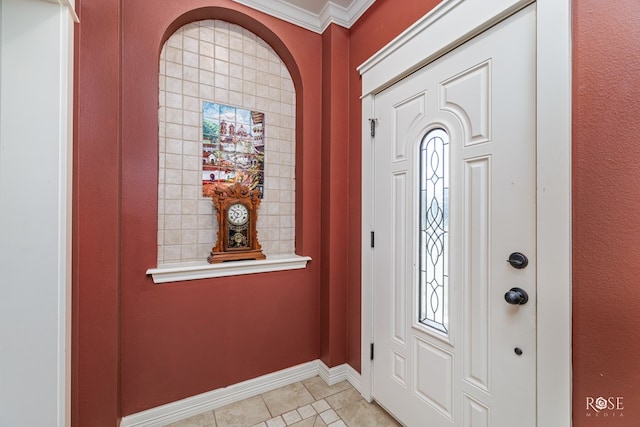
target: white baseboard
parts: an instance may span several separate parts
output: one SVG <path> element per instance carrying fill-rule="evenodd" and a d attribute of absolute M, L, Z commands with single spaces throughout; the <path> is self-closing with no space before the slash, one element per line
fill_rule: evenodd
<path fill-rule="evenodd" d="M 329 369 L 320 359 L 299 365 L 223 388 L 204 393 L 124 417 L 120 423 L 120 427 L 161 427 L 209 411 L 300 381 L 319 375 L 327 384 L 332 385 L 344 380 L 348 381 L 359 392 L 361 385 L 359 373 L 349 365 L 345 364 Z"/>
<path fill-rule="evenodd" d="M 329 386 L 345 380 L 349 382 L 357 391 L 361 393 L 361 387 L 360 374 L 354 368 L 347 364 L 340 365 L 329 369 L 322 361 L 317 360 L 319 373 L 318 374 Z"/>

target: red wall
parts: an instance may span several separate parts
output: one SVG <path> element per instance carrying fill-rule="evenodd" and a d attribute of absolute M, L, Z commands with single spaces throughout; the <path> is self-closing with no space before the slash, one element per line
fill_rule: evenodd
<path fill-rule="evenodd" d="M 322 252 L 323 266 L 321 276 L 322 283 L 321 300 L 321 325 L 322 331 L 321 358 L 325 364 L 331 367 L 345 363 L 347 342 L 346 329 L 346 300 L 348 257 L 350 243 L 347 239 L 349 223 L 345 219 L 348 215 L 349 188 L 347 184 L 349 178 L 348 153 L 348 86 L 349 30 L 333 24 L 322 35 L 323 48 L 322 53 L 323 68 L 322 73 L 323 94 L 322 103 L 322 237 Z"/>
<path fill-rule="evenodd" d="M 314 100 L 321 98 L 321 59 L 307 52 L 321 50 L 321 40 L 319 36 L 227 1 L 200 0 L 165 3 L 158 9 L 156 0 L 123 1 L 123 36 L 122 65 L 123 78 L 122 105 L 122 253 L 121 257 L 122 385 L 122 414 L 126 415 L 199 393 L 223 387 L 318 358 L 319 350 L 318 314 L 319 310 L 319 200 L 320 107 Z M 300 209 L 297 213 L 301 221 L 297 249 L 300 254 L 309 255 L 315 260 L 304 270 L 155 286 L 144 271 L 156 263 L 157 215 L 157 104 L 158 78 L 158 60 L 163 38 L 174 21 L 179 20 L 179 24 L 207 18 L 216 18 L 244 26 L 271 43 L 292 70 L 300 105 L 298 127 L 299 162 L 297 180 Z"/>
<path fill-rule="evenodd" d="M 637 282 L 640 275 L 640 180 L 640 80 L 640 2 L 633 0 L 606 2 L 595 0 L 574 0 L 573 131 L 573 334 L 574 426 L 638 426 L 640 418 L 640 287 Z M 586 399 L 590 397 L 624 397 L 624 418 L 586 416 Z"/>
<path fill-rule="evenodd" d="M 440 2 L 436 0 L 404 3 L 401 9 L 392 0 L 378 0 L 349 31 L 332 26 L 321 36 L 244 7 L 230 0 L 170 0 L 158 8 L 154 0 L 79 0 L 80 23 L 76 33 L 76 122 L 74 210 L 73 426 L 113 426 L 119 417 L 321 357 L 330 367 L 345 362 L 360 370 L 361 119 L 360 80 L 356 67 Z M 156 263 L 157 121 L 158 59 L 162 42 L 183 23 L 206 18 L 223 19 L 244 26 L 270 43 L 286 62 L 294 78 L 298 95 L 297 152 L 297 252 L 314 258 L 306 270 L 161 285 L 154 285 L 144 272 Z M 640 3 L 633 1 L 574 0 L 573 187 L 573 332 L 574 426 L 635 425 L 640 417 L 640 351 L 638 302 L 640 297 L 637 235 L 640 231 L 640 150 L 636 141 L 640 131 Z M 585 398 L 623 396 L 624 418 L 586 417 Z M 342 221 L 345 205 L 348 222 Z"/>
<path fill-rule="evenodd" d="M 229 0 L 165 1 L 160 8 L 155 0 L 82 0 L 79 4 L 81 22 L 77 34 L 77 108 L 76 159 L 74 286 L 75 307 L 73 425 L 78 426 L 110 426 L 123 416 L 320 358 L 320 264 L 321 122 L 322 72 L 321 56 L 308 54 L 322 50 L 321 36 L 247 8 Z M 270 43 L 290 69 L 297 91 L 297 252 L 314 258 L 304 270 L 156 285 L 144 272 L 156 264 L 158 144 L 158 60 L 163 41 L 182 24 L 199 19 L 220 19 L 242 25 Z"/>
<path fill-rule="evenodd" d="M 72 418 L 75 426 L 113 426 L 119 414 L 119 307 L 118 268 L 120 178 L 118 172 L 120 162 L 119 135 L 120 100 L 118 94 L 120 89 L 119 56 L 119 8 L 117 0 L 103 0 L 97 9 L 87 2 L 77 2 L 78 13 L 83 17 L 83 23 L 75 28 L 75 57 L 80 58 L 75 65 L 75 88 L 73 206 L 73 218 L 72 367 Z"/>

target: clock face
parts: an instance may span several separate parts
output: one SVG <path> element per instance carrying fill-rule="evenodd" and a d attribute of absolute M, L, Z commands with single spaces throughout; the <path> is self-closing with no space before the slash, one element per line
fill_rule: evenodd
<path fill-rule="evenodd" d="M 228 209 L 228 220 L 230 224 L 237 225 L 243 225 L 248 221 L 249 215 L 248 208 L 247 210 L 246 206 L 240 203 L 232 204 Z"/>

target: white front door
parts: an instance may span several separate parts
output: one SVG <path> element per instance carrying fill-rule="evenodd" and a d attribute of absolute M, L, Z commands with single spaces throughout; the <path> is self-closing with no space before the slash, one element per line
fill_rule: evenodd
<path fill-rule="evenodd" d="M 535 6 L 529 6 L 375 96 L 374 107 L 377 126 L 374 144 L 374 169 L 373 330 L 374 348 L 372 397 L 406 426 L 525 427 L 536 426 L 536 37 Z M 522 269 L 507 262 L 512 252 L 526 255 L 529 264 Z M 517 287 L 529 296 L 526 303 L 518 304 L 521 291 L 508 292 Z"/>

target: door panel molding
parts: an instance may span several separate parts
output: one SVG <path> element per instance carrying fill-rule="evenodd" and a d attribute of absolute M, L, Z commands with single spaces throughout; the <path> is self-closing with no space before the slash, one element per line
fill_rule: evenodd
<path fill-rule="evenodd" d="M 571 426 L 571 129 L 571 0 L 537 0 L 537 14 L 537 201 L 537 270 L 538 286 L 537 305 L 538 333 L 537 426 Z M 373 116 L 373 102 L 377 93 L 531 3 L 527 0 L 443 0 L 439 5 L 359 67 L 362 78 L 362 136 L 362 369 L 362 392 L 366 399 L 372 400 L 372 366 L 369 357 L 369 346 L 373 337 L 372 253 L 369 240 L 373 225 L 372 208 L 374 195 L 372 145 L 374 139 L 370 136 L 368 119 Z M 471 403 L 467 409 L 470 417 L 482 417 L 482 412 Z"/>

